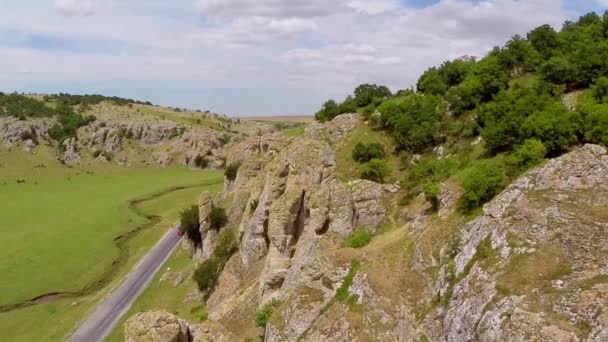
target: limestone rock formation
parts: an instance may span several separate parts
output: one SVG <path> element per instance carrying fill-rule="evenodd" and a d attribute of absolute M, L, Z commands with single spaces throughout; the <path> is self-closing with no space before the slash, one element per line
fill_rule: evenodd
<path fill-rule="evenodd" d="M 351 341 L 359 339 L 374 341 L 605 341 L 608 337 L 608 153 L 604 147 L 587 144 L 525 174 L 485 206 L 482 215 L 468 222 L 454 210 L 463 190 L 450 183 L 441 183 L 438 208 L 432 208 L 422 194 L 401 210 L 391 210 L 399 198 L 399 184 L 388 186 L 362 180 L 342 182 L 335 175 L 335 148 L 343 142 L 338 138 L 332 139 L 323 132 L 342 132 L 333 135 L 347 137 L 352 116 L 343 116 L 324 124 L 318 124 L 302 137 L 288 138 L 273 134 L 250 138 L 229 147 L 226 152 L 227 162 L 241 162 L 237 175 L 220 196 L 202 195 L 199 204 L 202 241 L 199 249 L 191 249 L 196 260 L 204 260 L 215 248 L 215 233 L 205 219 L 213 206 L 228 202 L 229 224 L 239 235 L 239 250 L 225 265 L 214 290 L 205 300 L 211 322 L 196 328 L 189 326 L 190 334 L 216 340 L 243 340 L 255 332 L 254 314 L 268 303 L 274 311 L 264 329 L 264 341 Z M 357 227 L 362 226 L 375 233 L 383 222 L 396 223 L 398 215 L 405 225 L 379 234 L 362 249 L 343 248 L 343 243 Z"/>
<path fill-rule="evenodd" d="M 220 325 L 212 323 L 202 323 L 193 325 L 163 310 L 156 310 L 137 314 L 127 320 L 125 324 L 125 342 L 227 342 L 234 341 L 234 336 Z"/>
<path fill-rule="evenodd" d="M 127 320 L 125 324 L 125 341 L 130 342 L 142 342 L 146 341 L 155 342 L 189 342 L 188 323 L 185 321 L 163 310 L 141 313 L 135 315 Z"/>
<path fill-rule="evenodd" d="M 64 152 L 62 158 L 64 164 L 69 166 L 76 165 L 80 163 L 80 156 L 78 153 L 77 142 L 75 138 L 71 138 L 63 142 Z"/>

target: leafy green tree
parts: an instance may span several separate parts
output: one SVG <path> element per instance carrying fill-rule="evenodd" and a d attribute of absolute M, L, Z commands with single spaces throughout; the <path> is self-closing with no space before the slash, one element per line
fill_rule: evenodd
<path fill-rule="evenodd" d="M 417 90 L 420 92 L 433 95 L 442 95 L 448 90 L 448 86 L 445 82 L 443 77 L 441 73 L 437 68 L 433 67 L 424 72 L 417 82 Z"/>
<path fill-rule="evenodd" d="M 519 170 L 524 170 L 534 166 L 542 162 L 544 158 L 547 153 L 547 149 L 540 140 L 536 139 L 527 139 L 523 144 L 516 148 L 513 154 L 510 159 L 510 163 L 515 166 Z"/>
<path fill-rule="evenodd" d="M 199 210 L 198 206 L 194 205 L 189 208 L 181 212 L 180 217 L 180 230 L 186 233 L 187 238 L 191 241 L 196 245 L 202 244 L 200 230 Z"/>
<path fill-rule="evenodd" d="M 339 106 L 337 102 L 335 100 L 331 99 L 324 103 L 320 111 L 315 114 L 315 117 L 318 121 L 323 122 L 329 121 L 333 119 L 335 117 L 340 114 L 339 109 L 340 111 Z"/>
<path fill-rule="evenodd" d="M 501 49 L 497 56 L 501 64 L 508 70 L 534 71 L 540 63 L 542 58 L 540 55 L 529 42 L 518 35 L 517 35 L 508 41 L 503 49 Z"/>
<path fill-rule="evenodd" d="M 602 76 L 595 83 L 591 88 L 591 91 L 593 96 L 598 102 L 602 103 L 607 101 L 608 99 L 608 77 Z"/>
<path fill-rule="evenodd" d="M 393 103 L 391 100 L 384 103 L 377 109 L 381 112 L 384 128 L 392 131 L 399 149 L 415 152 L 421 151 L 435 145 L 434 136 L 434 129 L 441 117 L 441 115 L 438 110 L 439 98 L 429 95 L 411 94 L 398 103 Z"/>
<path fill-rule="evenodd" d="M 566 58 L 562 57 L 552 57 L 543 65 L 541 70 L 544 76 L 548 81 L 559 84 L 571 84 L 576 82 L 577 71 L 575 66 L 571 63 Z"/>
<path fill-rule="evenodd" d="M 493 198 L 504 186 L 505 179 L 501 170 L 501 166 L 495 163 L 487 162 L 478 164 L 466 172 L 463 177 L 462 182 L 464 193 L 460 201 L 460 209 L 466 212 L 470 211 L 480 206 Z"/>
<path fill-rule="evenodd" d="M 555 105 L 550 108 L 541 111 L 537 111 L 527 118 L 521 128 L 524 138 L 535 138 L 541 141 L 547 149 L 548 154 L 556 154 L 564 151 L 571 145 L 577 141 L 577 133 L 579 129 L 579 123 L 580 121 L 578 113 L 568 111 L 561 105 Z"/>
<path fill-rule="evenodd" d="M 354 101 L 357 107 L 364 107 L 372 103 L 375 98 L 385 99 L 392 96 L 390 89 L 386 86 L 374 84 L 362 84 L 357 87 L 354 91 Z"/>
<path fill-rule="evenodd" d="M 233 181 L 235 180 L 238 173 L 238 169 L 240 168 L 241 163 L 237 161 L 238 162 L 234 162 L 227 166 L 225 170 L 225 176 L 229 181 Z"/>
<path fill-rule="evenodd" d="M 549 25 L 547 24 L 538 27 L 531 31 L 527 34 L 527 38 L 530 43 L 542 57 L 542 58 L 546 60 L 550 59 L 559 46 L 558 36 L 557 32 Z"/>
<path fill-rule="evenodd" d="M 583 104 L 579 110 L 582 116 L 584 140 L 589 143 L 602 144 L 608 147 L 608 106 L 601 104 Z"/>
<path fill-rule="evenodd" d="M 228 220 L 225 209 L 220 207 L 213 207 L 209 215 L 209 219 L 211 228 L 217 230 L 219 230 L 225 226 L 228 221 Z"/>

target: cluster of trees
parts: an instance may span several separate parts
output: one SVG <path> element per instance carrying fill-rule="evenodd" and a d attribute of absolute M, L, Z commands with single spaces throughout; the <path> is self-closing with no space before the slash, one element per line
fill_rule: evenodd
<path fill-rule="evenodd" d="M 353 95 L 349 95 L 343 102 L 339 103 L 332 99 L 325 102 L 322 106 L 321 110 L 315 114 L 316 119 L 321 122 L 329 121 L 341 114 L 357 112 L 358 108 L 365 108 L 378 105 L 379 104 L 386 99 L 392 96 L 392 94 L 389 88 L 385 86 L 373 84 L 362 84 L 355 89 Z"/>
<path fill-rule="evenodd" d="M 48 106 L 44 102 L 34 98 L 17 94 L 8 94 L 0 93 L 0 116 L 13 116 L 23 120 L 29 117 L 57 117 L 57 122 L 49 131 L 49 135 L 58 142 L 59 146 L 63 146 L 63 141 L 77 136 L 77 131 L 79 127 L 85 126 L 97 119 L 93 116 L 84 116 L 76 112 L 68 105 L 64 103 L 57 103 L 54 107 Z"/>
<path fill-rule="evenodd" d="M 485 143 L 486 157 L 505 156 L 499 166 L 504 171 L 499 178 L 495 165 L 474 167 L 469 176 L 465 176 L 462 181 L 465 192 L 463 208 L 472 208 L 490 199 L 506 182 L 504 177 L 512 177 L 543 160 L 544 156 L 557 156 L 576 144 L 587 143 L 608 144 L 608 12 L 602 16 L 592 13 L 582 16 L 577 22 L 566 22 L 559 32 L 548 25 L 541 26 L 529 32 L 525 37 L 515 35 L 503 47 L 496 47 L 486 56 L 479 60 L 466 56 L 426 70 L 419 79 L 415 89 L 400 91 L 393 95 L 386 87 L 375 85 L 361 85 L 342 103 L 329 100 L 317 114 L 317 120 L 325 121 L 345 112 L 358 112 L 367 117 L 370 123 L 392 135 L 396 143 L 396 152 L 407 155 L 424 154 L 439 145 L 453 146 L 456 142 L 481 136 Z M 412 174 L 422 172 L 429 181 L 436 181 L 438 177 L 426 175 L 442 174 L 442 164 L 438 162 L 431 165 L 411 168 Z M 436 198 L 436 184 L 428 184 L 425 195 L 432 201 Z M 579 91 L 567 97 L 572 103 L 564 100 L 564 94 Z"/>
<path fill-rule="evenodd" d="M 64 104 L 70 106 L 74 106 L 79 105 L 88 106 L 98 104 L 102 102 L 109 102 L 117 105 L 140 104 L 152 105 L 152 103 L 148 101 L 140 101 L 132 99 L 113 96 L 105 96 L 97 94 L 74 95 L 66 93 L 60 93 L 58 94 L 46 95 L 43 97 L 44 101 L 49 102 L 55 102 Z"/>
<path fill-rule="evenodd" d="M 13 116 L 24 120 L 28 117 L 47 117 L 57 115 L 57 111 L 47 106 L 42 102 L 33 98 L 13 93 L 14 94 L 5 94 L 0 92 L 0 116 Z"/>

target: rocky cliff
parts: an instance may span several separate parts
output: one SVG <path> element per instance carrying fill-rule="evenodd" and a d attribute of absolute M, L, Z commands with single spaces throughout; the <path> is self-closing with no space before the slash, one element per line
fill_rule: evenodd
<path fill-rule="evenodd" d="M 215 288 L 206 298 L 210 324 L 222 327 L 224 339 L 239 340 L 260 335 L 267 341 L 607 341 L 608 336 L 608 155 L 605 148 L 593 145 L 578 148 L 524 175 L 484 207 L 482 215 L 469 221 L 452 210 L 459 191 L 448 184 L 442 184 L 439 213 L 432 213 L 422 197 L 403 209 L 397 205 L 397 185 L 383 185 L 361 180 L 342 182 L 335 177 L 335 148 L 356 124 L 357 116 L 342 116 L 330 123 L 312 125 L 302 137 L 288 138 L 278 135 L 267 135 L 248 139 L 226 151 L 227 160 L 242 162 L 236 179 L 228 182 L 221 197 L 201 196 L 201 247 L 188 246 L 198 263 L 209 257 L 215 246 L 215 233 L 204 220 L 211 206 L 229 202 L 230 224 L 239 234 L 239 250 L 227 262 Z M 358 226 L 377 234 L 369 245 L 361 249 L 343 248 L 343 242 Z M 254 325 L 256 312 L 268 308 L 272 313 L 261 334 Z M 126 338 L 135 338 L 127 323 Z"/>
<path fill-rule="evenodd" d="M 217 169 L 225 166 L 225 147 L 232 145 L 241 140 L 243 136 L 254 134 L 253 129 L 263 131 L 268 130 L 271 126 L 222 117 L 216 114 L 194 112 L 188 113 L 144 105 L 128 106 L 113 106 L 103 103 L 86 110 L 85 115 L 94 115 L 97 119 L 92 123 L 78 129 L 77 137 L 66 140 L 60 148 L 58 159 L 66 165 L 77 165 L 86 160 L 94 160 L 98 162 L 115 162 L 127 167 L 133 163 L 158 165 L 164 167 L 177 163 L 194 168 L 208 168 Z M 26 152 L 30 152 L 39 145 L 56 145 L 48 133 L 52 126 L 57 122 L 55 118 L 35 119 L 37 118 L 19 119 L 9 116 L 0 118 L 0 142 L 10 146 L 19 145 Z"/>

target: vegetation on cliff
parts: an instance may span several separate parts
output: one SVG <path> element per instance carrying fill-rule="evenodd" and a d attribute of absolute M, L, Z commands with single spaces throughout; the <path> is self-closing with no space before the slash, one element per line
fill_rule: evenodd
<path fill-rule="evenodd" d="M 415 89 L 402 90 L 393 95 L 385 86 L 362 84 L 341 103 L 331 100 L 327 101 L 316 115 L 317 121 L 327 121 L 340 114 L 357 111 L 364 116 L 370 126 L 391 134 L 395 145 L 394 153 L 400 156 L 405 164 L 405 184 L 418 193 L 422 191 L 422 183 L 441 181 L 456 174 L 465 190 L 462 208 L 471 209 L 487 201 L 524 170 L 541 162 L 545 156 L 554 157 L 581 143 L 608 144 L 608 65 L 608 13 L 601 16 L 591 13 L 581 17 L 577 22 L 566 22 L 559 33 L 546 24 L 529 32 L 526 37 L 514 36 L 503 47 L 496 47 L 486 56 L 478 60 L 468 56 L 445 62 L 438 67 L 430 67 L 419 79 Z M 352 157 L 358 161 L 368 161 L 363 146 L 358 146 Z M 443 158 L 433 158 L 431 152 L 437 146 L 450 153 Z M 372 177 L 372 166 L 368 166 L 367 178 L 381 181 L 382 177 Z M 471 146 L 471 142 L 481 138 L 481 150 Z M 411 159 L 416 154 L 422 155 L 422 159 Z"/>

